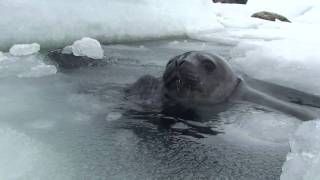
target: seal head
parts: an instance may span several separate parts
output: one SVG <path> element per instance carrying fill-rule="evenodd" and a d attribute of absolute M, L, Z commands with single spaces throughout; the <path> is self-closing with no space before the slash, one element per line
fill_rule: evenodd
<path fill-rule="evenodd" d="M 226 101 L 236 89 L 239 82 L 239 79 L 227 62 L 218 56 L 207 53 L 192 51 L 175 57 L 168 62 L 163 77 L 165 95 L 178 101 L 187 103 L 216 104 Z"/>

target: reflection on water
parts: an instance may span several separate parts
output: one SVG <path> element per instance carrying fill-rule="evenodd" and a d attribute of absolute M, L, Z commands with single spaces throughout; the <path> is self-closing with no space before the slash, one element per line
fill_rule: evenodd
<path fill-rule="evenodd" d="M 198 111 L 200 121 L 169 117 L 159 111 L 148 111 L 124 98 L 123 90 L 128 84 L 132 83 L 145 74 L 160 76 L 168 59 L 187 50 L 205 50 L 227 56 L 229 46 L 216 44 L 205 44 L 188 40 L 171 43 L 165 41 L 119 45 L 105 46 L 106 56 L 114 60 L 105 66 L 84 68 L 76 70 L 65 71 L 49 77 L 24 79 L 12 78 L 2 79 L 0 104 L 2 108 L 0 115 L 3 125 L 0 134 L 0 146 L 17 148 L 21 151 L 0 150 L 1 154 L 16 161 L 10 164 L 10 170 L 20 172 L 15 179 L 212 179 L 261 180 L 278 179 L 281 172 L 281 166 L 289 149 L 287 145 L 286 138 L 295 127 L 293 119 L 278 113 L 251 104 L 241 103 L 227 105 L 223 111 L 216 113 L 209 108 Z M 0 171 L 0 177 L 10 179 L 13 172 Z M 0 161 L 0 169 L 7 164 Z M 27 157 L 24 153 L 29 153 Z"/>

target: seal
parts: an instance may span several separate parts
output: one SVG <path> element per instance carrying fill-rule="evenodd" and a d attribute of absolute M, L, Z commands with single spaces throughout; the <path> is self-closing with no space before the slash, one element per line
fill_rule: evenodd
<path fill-rule="evenodd" d="M 247 101 L 268 107 L 295 117 L 302 120 L 311 120 L 319 117 L 315 112 L 300 105 L 306 105 L 320 107 L 320 98 L 297 90 L 269 83 L 238 75 L 228 63 L 228 62 L 219 56 L 204 52 L 194 51 L 184 53 L 173 58 L 167 63 L 163 76 L 158 78 L 150 75 L 143 76 L 126 90 L 127 98 L 132 98 L 137 102 L 142 105 L 149 108 L 161 108 L 169 112 L 176 114 L 185 114 L 191 110 L 201 106 L 205 106 L 214 109 L 220 104 L 231 101 Z M 268 87 L 259 89 L 249 84 L 253 84 L 258 87 Z M 279 96 L 273 96 L 277 92 L 281 92 Z"/>

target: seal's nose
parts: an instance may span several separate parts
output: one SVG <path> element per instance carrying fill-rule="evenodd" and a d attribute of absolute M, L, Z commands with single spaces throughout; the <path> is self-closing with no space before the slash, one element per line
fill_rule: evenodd
<path fill-rule="evenodd" d="M 185 60 L 181 59 L 175 59 L 168 63 L 168 64 L 163 76 L 164 84 L 168 89 L 173 89 L 179 92 L 183 90 L 192 90 L 199 89 L 200 87 L 200 82 L 195 66 L 191 63 Z"/>

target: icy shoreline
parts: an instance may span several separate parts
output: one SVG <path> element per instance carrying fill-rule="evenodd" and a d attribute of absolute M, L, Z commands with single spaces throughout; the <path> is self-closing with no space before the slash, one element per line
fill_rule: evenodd
<path fill-rule="evenodd" d="M 90 1 L 82 0 L 79 1 L 75 0 L 68 1 L 58 0 L 53 2 L 36 0 L 16 0 L 8 1 L 0 1 L 1 12 L 0 13 L 1 18 L 0 21 L 1 32 L 0 37 L 0 50 L 4 51 L 14 44 L 29 43 L 38 42 L 43 48 L 62 47 L 84 37 L 92 37 L 104 43 L 109 42 L 126 42 L 136 40 L 157 39 L 165 37 L 183 36 L 189 32 L 196 33 L 205 30 L 209 30 L 216 29 L 219 25 L 215 20 L 215 16 L 210 10 L 211 1 L 201 0 L 191 0 L 187 3 L 182 0 L 176 0 L 168 2 L 159 2 L 155 0 L 141 0 L 134 3 L 127 3 L 126 1 L 110 0 L 111 1 L 97 0 Z"/>

